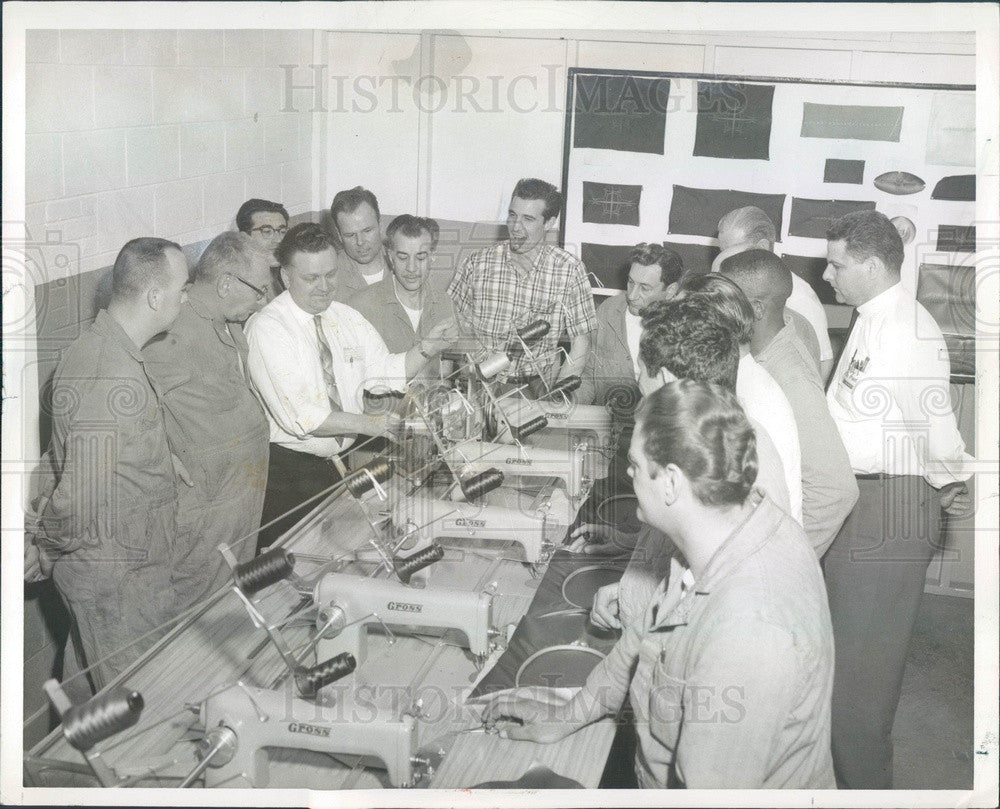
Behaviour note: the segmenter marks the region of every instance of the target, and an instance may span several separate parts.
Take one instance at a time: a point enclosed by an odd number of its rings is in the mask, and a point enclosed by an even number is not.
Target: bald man
[[[820,559],[833,541],[858,498],[858,487],[845,449],[828,408],[822,381],[809,353],[791,325],[785,309],[792,287],[792,274],[774,253],[763,249],[753,249],[738,253],[722,261],[719,272],[736,283],[750,301],[754,315],[753,328],[750,346],[751,353],[778,383],[792,408],[798,433],[801,459],[803,527],[817,555]]]
[[[792,273],[792,291],[785,305],[791,314],[792,324],[804,344],[816,353],[820,376],[825,385],[833,366],[833,351],[829,336],[826,313],[815,292],[805,280]],[[735,254],[750,249],[763,249],[773,252],[777,234],[774,224],[762,209],[752,206],[747,206],[727,213],[718,223],[718,237],[720,253],[713,263],[712,270],[717,272],[723,260]]]

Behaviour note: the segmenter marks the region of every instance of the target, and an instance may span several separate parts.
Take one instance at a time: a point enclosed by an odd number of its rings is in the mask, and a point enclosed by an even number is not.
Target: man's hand
[[[490,698],[483,711],[483,721],[488,726],[496,726],[501,738],[548,743],[559,741],[572,733],[582,725],[580,721],[573,722],[571,708],[572,702],[565,694],[553,689],[538,687],[528,687],[502,692]]]
[[[50,578],[54,560],[49,557],[47,553],[26,536],[24,555],[24,583],[34,583]]]
[[[622,629],[619,611],[619,585],[616,581],[602,587],[595,593],[590,615],[590,622],[595,626],[601,629]]]
[[[973,511],[973,503],[966,482],[955,482],[944,487],[940,490],[941,500],[941,506],[949,515],[959,519],[969,516]]]
[[[402,416],[395,412],[390,412],[380,415],[371,415],[366,417],[370,422],[370,430],[363,431],[366,435],[379,436],[384,435],[388,438],[395,441],[402,431],[404,420]]]
[[[194,483],[189,473],[184,465],[177,455],[171,452],[171,458],[174,470],[179,479],[189,487],[193,487]]]
[[[621,556],[630,552],[634,546],[635,538],[608,525],[587,523],[577,527],[569,536],[572,541],[565,549],[571,552],[597,556]]]
[[[439,354],[451,345],[455,343],[459,336],[458,324],[454,318],[448,318],[435,325],[419,343],[420,349],[423,353],[435,356]]]

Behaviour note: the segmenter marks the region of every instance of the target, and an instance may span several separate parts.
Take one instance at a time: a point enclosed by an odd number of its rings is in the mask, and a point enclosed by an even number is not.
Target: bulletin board
[[[975,86],[862,84],[690,74],[572,68],[568,76],[563,181],[567,204],[560,235],[564,246],[584,261],[597,294],[611,294],[624,287],[628,251],[638,242],[661,242],[679,252],[687,270],[708,271],[717,252],[718,218],[736,208],[753,204],[768,212],[779,233],[775,249],[792,271],[809,281],[823,303],[835,305],[832,289],[820,278],[825,268],[826,232],[831,220],[851,210],[873,209],[911,221],[916,236],[906,245],[902,281],[915,291],[929,279],[940,307],[931,313],[957,322],[941,323],[943,332],[974,333],[968,298],[974,288],[975,218]]]

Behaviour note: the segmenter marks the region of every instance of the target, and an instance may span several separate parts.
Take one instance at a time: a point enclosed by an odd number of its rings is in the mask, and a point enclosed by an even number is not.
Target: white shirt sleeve
[[[303,440],[331,414],[331,405],[324,389],[311,383],[311,375],[304,372],[295,337],[284,324],[272,317],[258,315],[251,320],[246,331],[249,349],[248,368],[253,385],[272,419],[281,430]]]
[[[828,320],[822,303],[813,289],[805,280],[792,273],[793,287],[792,292],[785,305],[806,318],[815,331],[819,345],[821,361],[833,360],[833,351],[828,329]]]

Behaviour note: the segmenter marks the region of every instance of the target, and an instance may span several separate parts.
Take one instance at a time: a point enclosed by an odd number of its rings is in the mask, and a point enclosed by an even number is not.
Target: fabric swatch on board
[[[774,86],[727,82],[711,82],[699,81],[696,133],[693,155],[737,159],[769,159],[769,147]]]
[[[955,175],[942,178],[935,186],[931,195],[931,199],[954,201],[976,201],[976,175],[970,174],[968,175]]]
[[[904,108],[891,106],[832,105],[804,102],[803,107],[803,119],[800,133],[801,137],[862,140],[888,141],[895,142],[899,141]]]
[[[629,185],[611,184],[583,181],[583,204],[582,221],[589,223],[637,226],[641,223],[639,209],[642,190],[642,185]]]
[[[809,199],[793,198],[792,202],[788,235],[826,239],[827,232],[834,220],[848,213],[864,210],[875,210],[875,202],[866,201],[817,200]]]
[[[833,288],[822,277],[827,265],[826,257],[812,257],[787,254],[782,254],[781,258],[787,268],[804,280],[813,288],[821,302],[827,304],[837,304]]]
[[[936,249],[941,252],[976,252],[976,230],[975,226],[939,225]]]
[[[976,365],[975,333],[976,329],[976,284],[974,264],[953,266],[937,264],[921,264],[918,269],[916,298],[932,316],[943,333],[948,350],[952,376],[974,377]]]
[[[865,160],[827,159],[825,165],[823,183],[861,184],[863,180]]]
[[[664,241],[662,245],[674,251],[680,256],[685,272],[692,272],[702,274],[710,272],[712,263],[720,251],[718,246]]]
[[[584,242],[581,246],[581,259],[585,266],[588,273],[593,274],[601,282],[597,285],[606,288],[624,290],[626,285],[628,269],[630,265],[629,258],[633,245],[609,245]],[[594,277],[590,282],[594,284]]]
[[[926,156],[926,163],[933,165],[953,165],[974,167],[976,163],[975,154],[975,96],[970,93],[934,93],[928,125]]]
[[[640,78],[629,75],[577,75],[574,98],[573,144],[575,148],[603,149],[660,154],[664,153],[665,122],[670,83],[666,78]]]
[[[782,232],[782,212],[785,194],[765,194],[735,190],[715,189],[700,189],[674,185],[669,219],[668,232],[674,234],[696,235],[714,238],[718,235],[718,223],[722,216],[731,211],[746,206],[755,206],[761,208],[773,222],[778,233]]]

